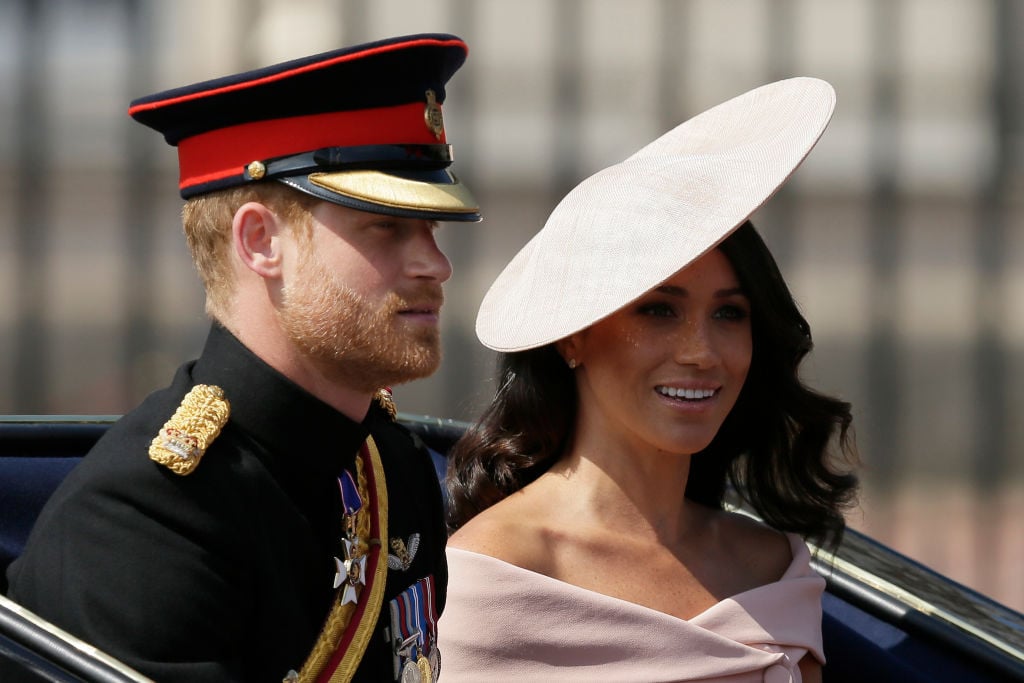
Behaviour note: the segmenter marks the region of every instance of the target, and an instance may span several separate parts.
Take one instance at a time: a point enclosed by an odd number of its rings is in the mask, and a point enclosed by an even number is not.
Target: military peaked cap
[[[447,141],[442,114],[446,83],[465,61],[468,46],[459,38],[445,34],[421,34],[388,39],[336,50],[134,99],[128,113],[136,120],[162,133],[166,141],[178,149],[181,197],[186,198],[248,183],[277,180],[316,197],[352,208],[390,215],[450,221],[476,221],[481,219],[476,201],[450,169],[453,148]]]

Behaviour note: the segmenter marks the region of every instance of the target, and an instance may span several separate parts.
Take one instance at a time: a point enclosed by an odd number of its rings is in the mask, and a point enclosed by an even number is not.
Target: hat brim
[[[766,85],[729,100],[677,126],[624,161],[599,172],[580,183],[556,206],[545,225],[505,267],[484,297],[476,322],[476,332],[483,345],[498,351],[513,352],[542,346],[576,333],[622,308],[714,248],[772,196],[806,157],[824,131],[835,107],[835,92],[827,82],[811,78],[795,78]]]
[[[478,203],[466,186],[446,168],[429,171],[386,172],[375,170],[358,170],[311,173],[307,175],[287,177],[278,179],[294,188],[324,200],[354,209],[393,216],[441,221],[476,222],[481,220]]]

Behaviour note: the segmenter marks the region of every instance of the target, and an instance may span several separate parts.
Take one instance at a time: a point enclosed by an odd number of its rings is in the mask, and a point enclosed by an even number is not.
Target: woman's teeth
[[[710,398],[715,394],[715,390],[707,389],[686,389],[660,386],[655,388],[661,394],[673,398],[678,398],[688,400],[697,400]]]

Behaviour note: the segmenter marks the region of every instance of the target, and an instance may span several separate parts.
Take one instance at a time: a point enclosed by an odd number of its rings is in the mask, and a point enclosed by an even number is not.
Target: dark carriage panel
[[[826,579],[823,631],[829,664],[824,668],[825,680],[831,683],[897,681],[904,683],[1024,681],[1024,615],[999,604],[899,554],[851,529],[834,556],[819,551],[814,566]],[[112,417],[48,417],[0,417],[0,588],[5,586],[4,570],[20,551],[40,509],[59,482],[116,418]],[[0,657],[36,657],[37,666],[50,666],[68,651],[55,642],[59,639],[0,605]],[[443,476],[446,452],[467,427],[465,422],[401,414],[400,419],[430,447],[439,476]],[[66,680],[112,680],[108,678],[92,678],[85,676]]]

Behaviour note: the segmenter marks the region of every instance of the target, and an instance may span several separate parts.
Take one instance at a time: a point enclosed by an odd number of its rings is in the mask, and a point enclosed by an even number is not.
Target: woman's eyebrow
[[[689,291],[685,288],[673,285],[663,285],[654,289],[654,291],[671,296],[680,297],[684,298],[689,296]],[[721,298],[739,295],[740,296],[747,296],[742,287],[736,287],[721,289],[714,292],[715,298]]]

